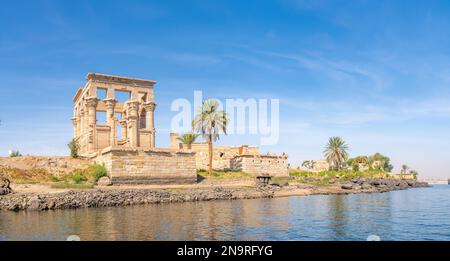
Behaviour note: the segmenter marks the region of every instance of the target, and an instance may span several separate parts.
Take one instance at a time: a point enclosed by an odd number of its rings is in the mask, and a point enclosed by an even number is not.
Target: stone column
[[[111,146],[115,146],[116,144],[116,130],[115,111],[115,105],[117,101],[113,99],[109,99],[109,98],[104,100],[106,108],[107,123],[110,128],[110,134],[109,145]]]
[[[80,136],[84,134],[85,128],[85,111],[83,107],[80,111],[79,118],[80,116],[79,123],[80,127],[79,132]]]
[[[81,134],[82,126],[81,127],[82,120],[82,116],[81,112],[78,112],[76,119],[77,127],[76,131],[77,133],[77,137],[81,136],[82,132]]]
[[[128,144],[132,147],[138,147],[139,145],[139,134],[138,121],[139,101],[129,101],[125,103],[125,104],[127,112],[127,119],[128,135],[130,144]]]
[[[96,123],[96,109],[98,101],[99,100],[95,97],[89,97],[85,99],[85,102],[87,110],[87,114],[88,144],[88,151],[91,152],[95,151],[96,147],[95,133]]]
[[[74,133],[73,138],[77,138],[78,136],[78,127],[77,125],[78,121],[77,117],[74,117],[70,120],[72,120],[73,127],[73,131]]]
[[[80,108],[78,122],[79,122],[78,127],[79,125],[78,135],[79,133],[79,141],[78,139],[79,145],[79,153],[83,153],[82,154],[85,152],[86,148],[85,146],[88,145],[84,142],[86,141],[85,136],[85,113],[84,107],[82,108]]]
[[[146,127],[151,131],[150,138],[150,147],[153,148],[155,147],[155,136],[154,117],[154,113],[156,105],[154,102],[149,102],[145,103],[145,109],[147,114],[146,117]]]

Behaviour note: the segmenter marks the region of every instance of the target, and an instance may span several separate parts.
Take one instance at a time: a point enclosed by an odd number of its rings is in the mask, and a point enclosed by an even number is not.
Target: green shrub
[[[72,141],[67,144],[70,150],[70,154],[72,158],[78,158],[79,154],[78,156],[78,151],[79,147],[77,142],[73,139]]]
[[[248,173],[243,172],[239,171],[221,170],[216,170],[211,173],[211,174],[204,170],[198,170],[197,173],[198,175],[203,177],[206,178],[218,179],[222,180],[231,179],[252,179],[255,177],[254,176]]]
[[[94,182],[96,182],[102,177],[107,176],[107,171],[105,165],[95,164],[88,168],[88,174]]]
[[[301,170],[298,170],[293,169],[289,171],[289,175],[293,177],[303,177],[301,176],[305,177],[311,174],[313,172]]]
[[[18,157],[22,156],[18,150],[16,150],[18,151],[14,150],[10,152],[9,156],[12,157]]]
[[[91,189],[95,186],[92,184],[86,183],[80,184],[76,184],[64,182],[65,183],[55,183],[51,185],[51,188],[64,189]]]
[[[87,179],[83,172],[82,171],[78,171],[74,173],[73,172],[72,179],[76,184],[79,184],[83,182],[87,181]]]
[[[55,176],[51,176],[50,179],[50,181],[54,182],[58,182],[61,180],[59,178]]]

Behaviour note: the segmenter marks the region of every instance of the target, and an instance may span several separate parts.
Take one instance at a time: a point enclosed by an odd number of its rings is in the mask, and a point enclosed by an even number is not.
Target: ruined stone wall
[[[114,148],[107,148],[101,152],[99,156],[94,160],[98,163],[104,164],[113,184],[188,184],[197,182],[197,176],[195,162],[195,154],[191,152],[176,151],[168,149],[160,149]]]
[[[95,147],[96,145],[96,150],[102,149],[109,146],[110,144],[110,127],[108,126],[98,126],[97,124],[96,129],[96,137],[95,141],[96,141]]]
[[[402,179],[411,180],[415,179],[415,176],[412,174],[395,174],[391,176],[395,179]]]
[[[259,156],[245,155],[237,156],[231,160],[231,168],[236,171],[241,171],[252,174],[256,176],[261,175],[267,175],[280,177],[283,176],[289,176],[288,167],[288,160],[287,156],[269,156],[265,155]]]
[[[234,157],[245,154],[246,155],[259,155],[259,147],[240,146],[242,147],[224,146],[213,146],[213,169],[226,170],[232,168],[231,161]],[[193,143],[190,150],[183,144],[181,144],[181,148],[185,150],[191,151],[195,152],[196,164],[197,169],[207,169],[209,164],[208,151],[208,143]]]

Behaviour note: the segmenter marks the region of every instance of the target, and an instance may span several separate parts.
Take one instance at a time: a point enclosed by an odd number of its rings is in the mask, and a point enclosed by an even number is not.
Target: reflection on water
[[[364,240],[370,235],[374,234],[380,236],[382,240],[450,240],[450,186],[443,185],[431,188],[410,190],[379,194],[295,197],[267,199],[162,204],[113,208],[83,209],[40,212],[0,212],[0,240],[64,240],[70,235],[78,235],[83,240]]]

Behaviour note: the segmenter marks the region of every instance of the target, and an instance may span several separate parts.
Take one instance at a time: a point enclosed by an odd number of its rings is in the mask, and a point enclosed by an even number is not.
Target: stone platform
[[[158,148],[147,148],[107,147],[98,153],[94,160],[100,164],[104,164],[106,168],[111,181],[114,185],[121,184],[192,184],[197,182],[197,178],[195,156],[195,152],[189,152]]]

